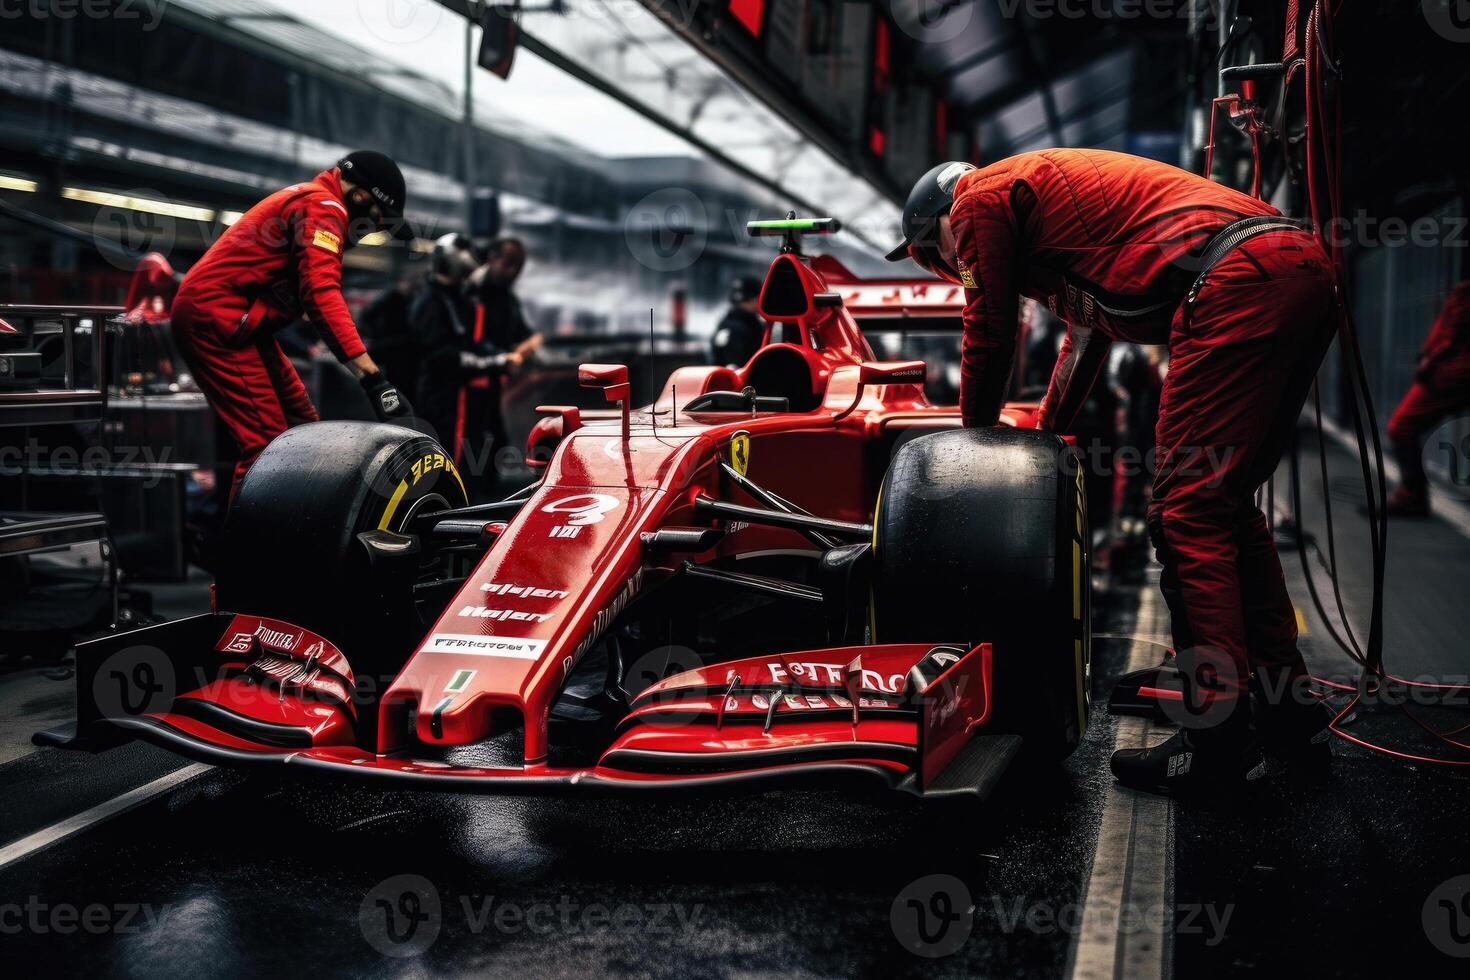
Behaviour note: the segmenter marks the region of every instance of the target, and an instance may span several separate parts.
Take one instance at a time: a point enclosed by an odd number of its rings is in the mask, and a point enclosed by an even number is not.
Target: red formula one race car
[[[78,649],[78,733],[72,744],[97,748],[133,736],[220,764],[283,764],[440,789],[492,792],[635,790],[853,777],[927,797],[984,797],[1021,748],[1056,759],[1076,747],[1089,713],[1090,606],[1085,495],[1076,454],[1061,438],[1035,430],[1030,411],[1010,406],[997,428],[961,429],[957,411],[926,399],[923,361],[877,361],[846,303],[863,290],[833,285],[799,251],[800,235],[834,230],[832,220],[753,222],[751,233],[784,238],[761,291],[761,312],[789,341],[764,345],[743,368],[684,367],[671,374],[654,405],[630,411],[624,365],[583,364],[579,380],[617,408],[547,407],[529,442],[545,461],[540,482],[502,502],[467,507],[459,473],[435,441],[408,428],[331,421],[293,428],[270,445],[246,477],[229,517],[214,613],[86,643]],[[937,283],[886,284],[887,288],[951,290]]]

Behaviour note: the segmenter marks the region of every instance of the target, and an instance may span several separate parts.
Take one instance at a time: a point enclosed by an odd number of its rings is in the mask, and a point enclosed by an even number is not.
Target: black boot
[[[1273,692],[1257,691],[1254,698],[1255,723],[1262,750],[1273,763],[1282,763],[1299,774],[1321,776],[1329,771],[1332,763],[1331,734],[1328,727],[1335,713],[1325,702],[1311,695],[1305,683],[1299,682]]]
[[[1263,761],[1259,748],[1252,739],[1225,741],[1196,730],[1182,729],[1162,743],[1146,749],[1121,749],[1114,752],[1110,761],[1111,770],[1119,783],[1134,789],[1180,795],[1221,792],[1239,788],[1263,772]]]

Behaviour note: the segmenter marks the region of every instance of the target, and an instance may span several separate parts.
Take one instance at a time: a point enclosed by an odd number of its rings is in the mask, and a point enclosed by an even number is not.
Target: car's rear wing
[[[833,257],[822,255],[813,259],[812,266],[823,278],[833,292],[841,296],[843,307],[856,319],[864,330],[919,330],[937,332],[960,332],[962,328],[961,316],[965,303],[964,289],[959,285],[932,278],[871,279],[858,276]]]

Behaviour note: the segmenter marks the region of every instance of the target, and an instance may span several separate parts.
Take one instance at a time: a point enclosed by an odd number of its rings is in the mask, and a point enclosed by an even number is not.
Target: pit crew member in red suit
[[[269,442],[292,425],[319,419],[304,385],[272,334],[301,315],[309,318],[334,354],[359,379],[377,416],[386,422],[411,416],[410,406],[367,354],[341,293],[343,252],[369,233],[391,230],[399,239],[413,236],[403,217],[405,183],[397,164],[379,152],[357,150],[314,178],[270,195],[232,225],[185,276],[171,310],[173,336],[197,383],[239,447],[240,459],[234,474],[232,498],[252,463]]]
[[[902,214],[905,240],[888,258],[909,258],[966,289],[960,406],[965,426],[994,426],[1005,395],[1016,344],[1018,295],[1042,301],[1070,326],[1040,412],[1042,428],[1065,433],[1116,340],[1170,346],[1171,359],[1157,419],[1158,469],[1147,521],[1158,556],[1192,723],[1154,748],[1120,750],[1110,762],[1118,780],[1142,789],[1186,790],[1240,784],[1258,769],[1260,744],[1300,761],[1324,762],[1326,714],[1304,691],[1305,668],[1296,646],[1295,614],[1263,513],[1254,505],[1253,492],[1274,469],[1335,326],[1335,281],[1331,266],[1314,236],[1257,199],[1165,164],[1112,151],[1057,149],[1019,154],[980,169],[961,163],[941,164],[920,179]],[[1254,733],[1250,719],[1251,676],[1268,694]]]
[[[178,286],[178,279],[166,257],[156,252],[148,252],[140,261],[130,282],[125,303],[125,320],[130,323],[165,323],[169,318],[172,298]]]
[[[1427,516],[1429,512],[1428,482],[1422,459],[1422,440],[1436,424],[1451,414],[1470,410],[1470,279],[1457,284],[1446,299],[1422,347],[1413,382],[1389,420],[1387,430],[1400,471],[1400,483],[1388,501],[1389,514],[1399,516]]]

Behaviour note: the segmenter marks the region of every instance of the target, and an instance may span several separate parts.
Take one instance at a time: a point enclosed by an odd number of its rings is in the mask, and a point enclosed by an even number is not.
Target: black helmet
[[[910,257],[930,271],[949,270],[949,260],[939,254],[937,234],[938,219],[950,211],[958,181],[963,175],[976,169],[973,165],[962,161],[949,161],[936,166],[924,174],[916,183],[910,193],[902,213],[902,225],[903,241],[886,256],[889,261],[896,262]]]
[[[406,199],[405,181],[399,166],[387,155],[371,150],[357,150],[341,159],[337,165],[344,179],[368,191],[383,211],[385,223],[390,226],[395,237],[406,240],[414,237],[412,230],[404,218]]]
[[[436,240],[431,255],[431,266],[434,274],[448,276],[457,283],[463,281],[479,264],[475,254],[471,240],[463,234],[449,233]]]

